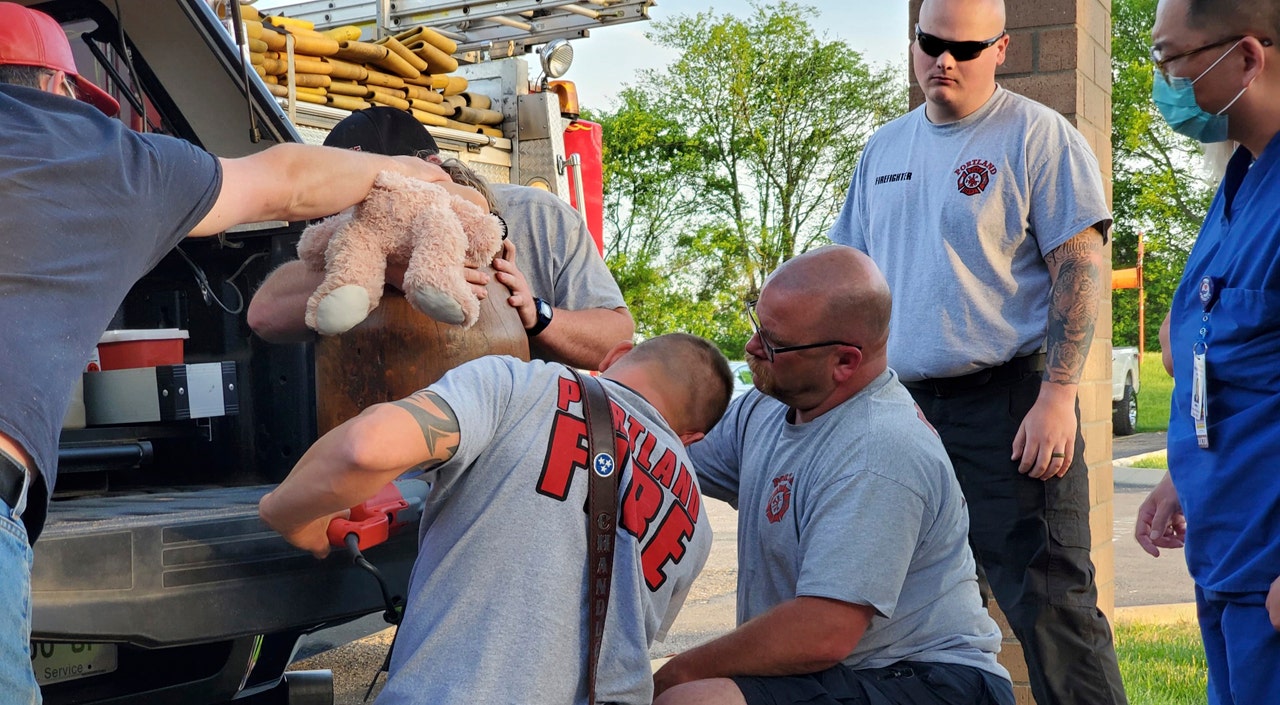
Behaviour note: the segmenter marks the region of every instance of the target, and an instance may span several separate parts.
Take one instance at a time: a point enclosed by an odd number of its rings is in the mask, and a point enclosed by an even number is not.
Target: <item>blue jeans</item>
[[[19,705],[40,705],[42,698],[32,670],[30,647],[31,625],[31,573],[33,554],[24,525],[15,516],[12,508],[0,500],[0,693],[4,693],[4,702]]]

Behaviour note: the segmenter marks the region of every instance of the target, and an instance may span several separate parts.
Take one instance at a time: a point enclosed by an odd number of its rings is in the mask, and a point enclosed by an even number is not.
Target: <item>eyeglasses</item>
[[[1168,64],[1174,61],[1189,57],[1199,53],[1240,41],[1251,35],[1235,35],[1169,56],[1164,56],[1162,49],[1154,46],[1149,49],[1150,56],[1155,66],[1167,81],[1169,77],[1166,68]],[[1263,47],[1269,47],[1273,45],[1272,39],[1258,38]]]
[[[783,353],[832,346],[849,346],[861,350],[862,346],[841,341],[827,341],[808,344],[789,346],[774,346],[765,335],[761,328],[755,309],[758,300],[751,300],[746,303],[747,314],[755,335],[759,340],[769,362],[773,362],[776,355]]]
[[[924,53],[935,58],[947,51],[958,62],[965,62],[975,59],[984,51],[995,44],[1007,34],[1003,30],[997,35],[991,39],[979,41],[956,41],[946,40],[923,32],[917,23],[915,30],[915,36],[917,44]]]
[[[74,99],[78,99],[78,92],[74,84],[70,80],[68,76],[64,73],[62,78],[61,85],[62,89],[66,96]],[[57,75],[56,71],[45,69],[42,74],[51,79]]]

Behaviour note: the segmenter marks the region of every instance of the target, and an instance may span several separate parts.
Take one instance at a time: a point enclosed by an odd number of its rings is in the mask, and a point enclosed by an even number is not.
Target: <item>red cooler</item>
[[[188,331],[179,329],[108,330],[102,335],[97,349],[102,371],[184,364],[184,340],[189,337]]]

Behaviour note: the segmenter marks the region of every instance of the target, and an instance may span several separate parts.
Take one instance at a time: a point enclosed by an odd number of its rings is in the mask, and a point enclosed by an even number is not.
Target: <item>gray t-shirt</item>
[[[754,390],[736,400],[709,436],[689,448],[706,495],[728,501],[738,509],[738,620],[740,624],[799,596],[822,597],[875,608],[875,616],[854,651],[843,662],[853,668],[880,668],[905,660],[965,664],[1008,678],[995,657],[1001,642],[1000,631],[983,607],[977,583],[975,564],[967,542],[968,518],[964,499],[940,440],[892,371],[886,371],[856,396],[806,424],[790,423],[787,406]]]
[[[588,623],[585,426],[582,420],[577,382],[563,365],[490,356],[456,367],[430,388],[448,402],[458,417],[462,440],[454,458],[430,474],[435,480],[420,527],[420,547],[386,689],[377,700],[378,705],[521,704],[566,705],[585,702]],[[679,439],[653,407],[627,387],[603,380],[614,406],[622,496],[611,591],[597,687],[597,701],[648,705],[653,695],[648,649],[653,641],[663,638],[710,551],[711,531],[692,466]]]
[[[494,183],[489,185],[508,228],[508,236],[517,248],[516,264],[524,275],[535,295],[564,310],[613,309],[627,306],[619,288],[598,252],[584,220],[571,206],[551,193],[535,188],[508,184]]]
[[[983,107],[960,121],[935,125],[927,120],[923,106],[879,129],[870,140],[857,167],[842,211],[830,234],[831,240],[867,252],[887,277],[894,300],[888,360],[904,381],[959,376],[1040,350],[1047,330],[1050,279],[1044,256],[1086,228],[1100,224],[1104,235],[1111,222],[1098,165],[1082,135],[1054,110],[1000,87]]]

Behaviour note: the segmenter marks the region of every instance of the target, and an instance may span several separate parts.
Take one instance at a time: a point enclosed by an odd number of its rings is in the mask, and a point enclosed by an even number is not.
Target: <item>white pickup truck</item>
[[[1134,433],[1137,420],[1138,407],[1137,394],[1139,387],[1139,367],[1140,355],[1137,347],[1120,347],[1112,349],[1113,389],[1112,395],[1113,403],[1113,431],[1115,435],[1130,435]]]

